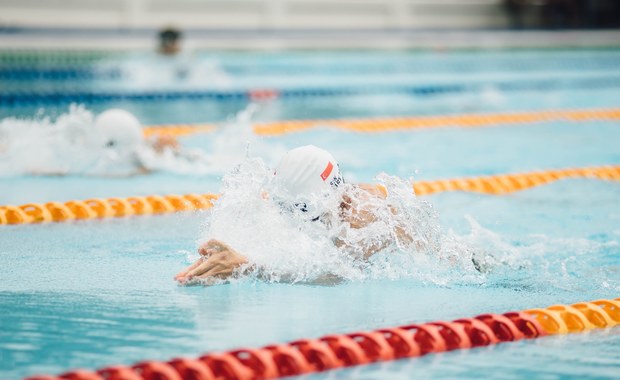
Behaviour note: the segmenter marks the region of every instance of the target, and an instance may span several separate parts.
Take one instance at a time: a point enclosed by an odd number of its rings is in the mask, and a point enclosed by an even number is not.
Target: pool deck
[[[375,30],[364,29],[330,30],[313,30],[307,29],[285,30],[247,29],[243,30],[207,29],[186,29],[185,47],[193,49],[244,50],[319,49],[430,49],[543,48],[604,47],[620,47],[620,30],[578,31],[574,30],[558,31],[468,30],[385,29]],[[58,29],[15,28],[0,30],[0,49],[24,49],[129,50],[154,48],[156,31],[152,29]]]

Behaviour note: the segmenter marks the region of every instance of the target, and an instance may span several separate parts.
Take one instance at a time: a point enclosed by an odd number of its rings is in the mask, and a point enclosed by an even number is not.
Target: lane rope
[[[176,124],[174,125],[161,125],[145,127],[142,129],[145,137],[148,137],[156,135],[183,136],[195,134],[200,133],[208,133],[214,131],[218,126],[211,124]]]
[[[276,89],[272,88],[266,89],[231,91],[184,91],[180,90],[168,91],[123,92],[60,91],[40,91],[36,92],[20,91],[0,93],[0,105],[7,107],[29,105],[55,105],[73,103],[95,104],[116,101],[134,101],[138,102],[184,100],[239,101],[247,102],[254,99],[253,94],[257,91],[265,91],[271,93],[274,97],[290,99],[301,98],[335,96],[355,96],[389,94],[400,94],[416,96],[430,96],[457,93],[486,91],[491,88],[501,92],[520,91],[534,91],[538,92],[564,90],[596,90],[620,87],[620,76],[602,76],[583,78],[560,78],[494,82],[415,85],[387,85],[365,86],[331,87]]]
[[[443,127],[461,127],[465,128],[484,127],[495,125],[503,125],[558,121],[580,122],[597,120],[604,121],[620,121],[620,108],[612,108],[610,109],[542,111],[510,113],[427,116],[343,120],[339,119],[329,120],[298,120],[263,123],[255,125],[254,132],[259,135],[271,136],[303,131],[313,128],[324,127],[356,132],[369,132],[373,133],[389,131]]]
[[[586,178],[617,181],[620,180],[620,165],[616,166],[606,166],[586,168],[579,168],[551,170],[518,174],[510,174],[479,177],[415,182],[413,186],[416,195],[427,195],[440,192],[453,191],[478,192],[479,193],[499,195],[515,192],[550,183],[561,179],[570,178]]]
[[[176,195],[161,195],[102,198],[93,198],[82,201],[76,200],[65,202],[30,203],[18,206],[8,205],[0,207],[0,225],[60,222],[100,218],[123,217],[141,215],[163,214],[184,211],[209,209],[220,195],[214,194],[196,194]],[[585,168],[562,169],[518,174],[495,175],[491,176],[414,182],[413,191],[420,196],[449,191],[462,191],[498,195],[506,194],[531,188],[566,178],[589,178],[620,181],[620,165]]]
[[[256,123],[253,130],[255,134],[265,136],[276,136],[285,134],[305,131],[314,128],[333,128],[347,131],[375,133],[389,131],[451,127],[472,128],[506,125],[522,124],[557,121],[579,122],[590,121],[620,121],[620,108],[602,109],[558,110],[508,113],[448,115],[357,119],[341,119],[291,120]],[[175,136],[182,136],[213,131],[218,127],[214,124],[172,124],[151,126],[143,128],[145,135],[165,134]]]
[[[461,318],[450,322],[438,321],[343,334],[333,334],[314,339],[303,339],[281,344],[273,344],[258,348],[242,348],[219,353],[208,353],[196,359],[179,357],[166,362],[162,361],[146,360],[130,366],[109,366],[93,371],[81,369],[67,372],[58,376],[42,375],[31,376],[24,380],[229,380],[272,379],[306,374],[348,367],[415,357],[455,350],[468,349],[553,335],[585,332],[593,329],[614,327],[620,324],[620,298],[577,303],[570,305],[557,305],[501,314],[485,313],[472,318]]]

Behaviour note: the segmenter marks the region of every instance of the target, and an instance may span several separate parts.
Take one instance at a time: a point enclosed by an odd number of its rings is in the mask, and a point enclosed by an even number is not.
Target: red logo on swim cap
[[[321,174],[321,177],[323,180],[324,181],[328,178],[331,173],[333,169],[333,164],[330,162],[328,162],[327,166]]]

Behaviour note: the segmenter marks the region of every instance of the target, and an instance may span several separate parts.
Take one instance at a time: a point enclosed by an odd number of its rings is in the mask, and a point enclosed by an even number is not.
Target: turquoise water
[[[214,222],[212,211],[159,216],[43,225],[3,226],[0,235],[0,378],[15,379],[36,373],[58,373],[71,368],[94,368],[117,363],[128,364],[145,359],[164,359],[244,346],[254,346],[328,334],[522,309],[620,296],[620,186],[614,182],[572,179],[505,196],[447,193],[424,197],[438,212],[442,236],[448,236],[460,247],[488,253],[507,261],[483,276],[432,266],[392,276],[386,266],[368,278],[327,286],[266,282],[251,277],[212,287],[178,287],[171,278],[193,258],[192,253]],[[349,181],[371,182],[380,171],[406,178],[429,179],[620,163],[618,122],[552,123],[473,129],[440,129],[374,134],[360,134],[320,129],[280,137],[250,138],[250,155],[261,157],[270,166],[290,147],[312,142],[333,152]],[[608,51],[506,52],[473,52],[365,54],[321,53],[312,61],[307,54],[220,54],[221,65],[236,77],[258,81],[267,74],[306,85],[314,79],[301,75],[308,72],[330,79],[348,65],[353,69],[344,77],[356,82],[384,67],[398,67],[394,75],[417,73],[435,80],[469,80],[462,72],[474,72],[485,80],[526,76],[548,71],[575,77],[590,69],[602,76],[616,74],[617,53]],[[570,336],[548,338],[318,374],[310,378],[518,378],[534,376],[553,378],[615,378],[620,369],[620,333],[617,328]],[[283,99],[261,106],[254,120],[429,114],[617,106],[620,89],[574,90],[469,93],[423,97],[392,95],[328,98]],[[47,177],[15,176],[0,179],[0,205],[108,196],[219,191],[223,172],[202,176],[162,173],[126,178]],[[180,101],[175,104],[128,103],[145,123],[222,121],[247,105]],[[236,151],[246,143],[228,140],[223,129],[211,134],[182,138],[183,144],[211,151]],[[34,107],[3,107],[2,116],[34,116]],[[275,244],[295,252],[297,242],[284,238]],[[224,168],[244,158],[241,152],[222,162]],[[64,105],[46,109],[50,113],[67,111]],[[126,105],[113,103],[88,106],[92,108]],[[270,226],[255,225],[257,235]],[[105,64],[120,65],[123,59]],[[24,88],[37,83],[22,82]]]

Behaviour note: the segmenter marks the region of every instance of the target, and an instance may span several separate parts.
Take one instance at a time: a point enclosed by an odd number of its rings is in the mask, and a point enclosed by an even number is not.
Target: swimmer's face
[[[177,39],[162,39],[160,45],[160,52],[165,55],[172,55],[176,54],[181,50],[179,40]]]
[[[310,196],[299,196],[293,199],[275,199],[279,207],[285,212],[290,213],[303,220],[312,221],[323,220],[327,215],[332,214],[336,215],[343,205],[343,193],[334,191],[321,193]]]
[[[318,221],[323,214],[310,213],[311,206],[304,202],[278,202],[279,207],[283,212],[290,213],[296,217],[302,220],[313,221]]]
[[[168,28],[159,32],[159,52],[165,55],[174,55],[180,51],[180,41],[182,36],[181,32],[173,28]]]
[[[172,43],[170,44],[166,44],[162,46],[161,52],[164,54],[169,55],[173,55],[179,52],[180,50],[180,48],[177,43]]]
[[[104,131],[103,136],[103,148],[121,151],[130,151],[135,149],[139,145],[142,140],[142,136],[135,131],[119,129],[112,130],[108,130]]]

